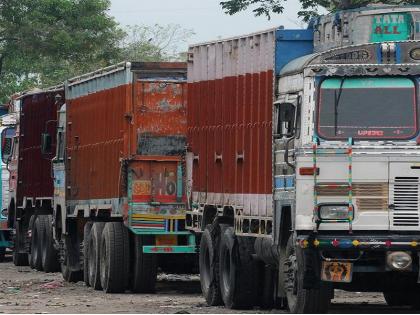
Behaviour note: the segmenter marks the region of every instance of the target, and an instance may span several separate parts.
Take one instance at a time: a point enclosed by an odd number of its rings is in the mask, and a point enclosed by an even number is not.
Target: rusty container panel
[[[188,145],[194,156],[192,175],[192,190],[193,202],[201,204],[230,205],[243,210],[244,215],[272,216],[272,200],[272,106],[274,99],[275,61],[276,45],[276,29],[252,35],[190,47],[189,52],[188,85]]]
[[[180,154],[179,142],[184,149],[186,124],[185,113],[186,89],[186,65],[182,63],[123,63],[70,80],[66,90],[67,104],[67,153],[70,161],[67,173],[68,200],[73,204],[90,204],[92,200],[108,200],[126,196],[126,181],[124,161],[135,160],[139,156],[164,156]]]
[[[53,179],[51,175],[51,161],[55,154],[55,148],[56,142],[54,138],[57,121],[57,114],[58,106],[54,97],[58,94],[64,95],[62,90],[55,91],[34,93],[26,95],[21,98],[21,109],[20,116],[18,120],[19,153],[17,191],[16,190],[17,204],[21,205],[24,198],[52,198],[53,194]],[[52,143],[51,154],[43,155],[41,152],[41,134],[46,132],[52,135]]]
[[[178,155],[182,155],[185,147],[187,123],[186,118],[186,110],[187,88],[185,78],[181,78],[169,80],[163,78],[156,80],[144,80],[140,79],[136,81],[135,92],[136,98],[135,102],[136,106],[137,148],[137,154],[142,155],[171,156]]]
[[[129,129],[129,121],[125,114],[129,112],[131,101],[131,70],[124,65],[104,75],[93,76],[85,80],[70,82],[66,92],[67,100],[67,124],[66,138],[67,154],[70,162],[67,168],[67,200],[86,201],[92,199],[103,199],[118,198],[120,191],[119,183],[121,166],[120,160],[129,154],[127,140]]]

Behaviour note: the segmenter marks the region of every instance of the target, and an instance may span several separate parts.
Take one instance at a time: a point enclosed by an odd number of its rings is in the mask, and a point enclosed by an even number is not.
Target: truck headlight
[[[412,258],[410,254],[406,252],[398,251],[396,252],[388,252],[387,255],[387,263],[390,268],[394,270],[404,271],[410,269],[412,264]]]
[[[346,203],[346,205],[342,204],[325,204],[319,206],[319,216],[321,220],[345,220],[349,218],[349,207]]]

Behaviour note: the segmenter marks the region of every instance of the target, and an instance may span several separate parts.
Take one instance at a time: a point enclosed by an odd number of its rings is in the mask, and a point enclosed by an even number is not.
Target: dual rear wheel
[[[32,216],[29,223],[29,227],[31,236],[30,241],[30,252],[28,256],[31,268],[41,271],[50,272],[55,272],[59,270],[58,253],[54,245],[52,226],[52,215],[39,215],[37,216]]]
[[[84,228],[83,253],[83,271],[85,283],[97,290],[101,289],[109,293],[120,293],[124,292],[128,289],[134,292],[149,293],[154,292],[157,273],[157,259],[156,255],[143,253],[143,245],[149,245],[154,244],[154,238],[149,236],[143,236],[139,235],[130,237],[128,230],[122,222],[87,222]]]
[[[203,294],[206,300],[209,305],[218,305],[223,304],[229,308],[245,309],[253,307],[257,302],[257,289],[258,269],[257,262],[253,260],[252,256],[253,250],[253,243],[252,239],[245,237],[236,237],[233,228],[224,224],[213,224],[207,226],[202,236],[200,244],[200,255],[199,260],[201,285]]]
[[[253,259],[252,255],[254,251],[254,239],[235,235],[233,227],[215,223],[206,227],[201,237],[199,261],[200,265],[200,280],[203,294],[208,305],[217,305],[224,304],[227,308],[242,309],[251,308],[258,305],[264,308],[282,304],[283,300],[277,299],[275,292],[276,285],[270,277],[275,277],[277,272]],[[327,312],[332,295],[332,290],[327,284],[321,283],[319,289],[303,289],[303,276],[304,264],[302,251],[295,244],[291,235],[285,251],[285,281],[284,285],[287,295],[286,299],[290,313],[323,313]],[[269,283],[260,283],[264,273],[266,277],[263,282],[270,281]]]

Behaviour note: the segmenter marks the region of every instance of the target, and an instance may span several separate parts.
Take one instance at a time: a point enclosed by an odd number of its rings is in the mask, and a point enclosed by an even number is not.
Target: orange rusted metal
[[[67,104],[67,111],[68,123],[66,136],[67,140],[67,152],[70,159],[70,166],[67,170],[68,185],[70,189],[67,196],[69,200],[75,199],[81,200],[105,198],[111,196],[115,197],[119,196],[119,179],[121,171],[120,159],[126,157],[129,150],[125,147],[129,121],[125,117],[127,105],[130,101],[126,96],[127,92],[131,89],[131,85],[124,85],[77,98],[69,100]]]
[[[67,152],[70,163],[67,172],[67,200],[88,200],[127,197],[126,182],[126,167],[123,161],[130,161],[130,170],[137,174],[133,180],[143,181],[145,175],[154,182],[155,200],[172,201],[174,197],[168,194],[164,184],[175,172],[183,150],[180,144],[185,143],[186,125],[186,63],[132,63],[130,69],[117,69],[106,74],[92,75],[84,81],[80,78],[70,82],[69,92],[70,96],[67,105]],[[138,185],[140,190],[147,186]],[[180,73],[185,77],[181,81]]]

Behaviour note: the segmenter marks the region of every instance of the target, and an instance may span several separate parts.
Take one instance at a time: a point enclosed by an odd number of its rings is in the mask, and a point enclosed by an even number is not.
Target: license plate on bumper
[[[331,262],[323,261],[322,263],[321,276],[321,280],[329,282],[335,282],[350,283],[352,280],[353,264],[349,262],[342,262],[338,261]]]

